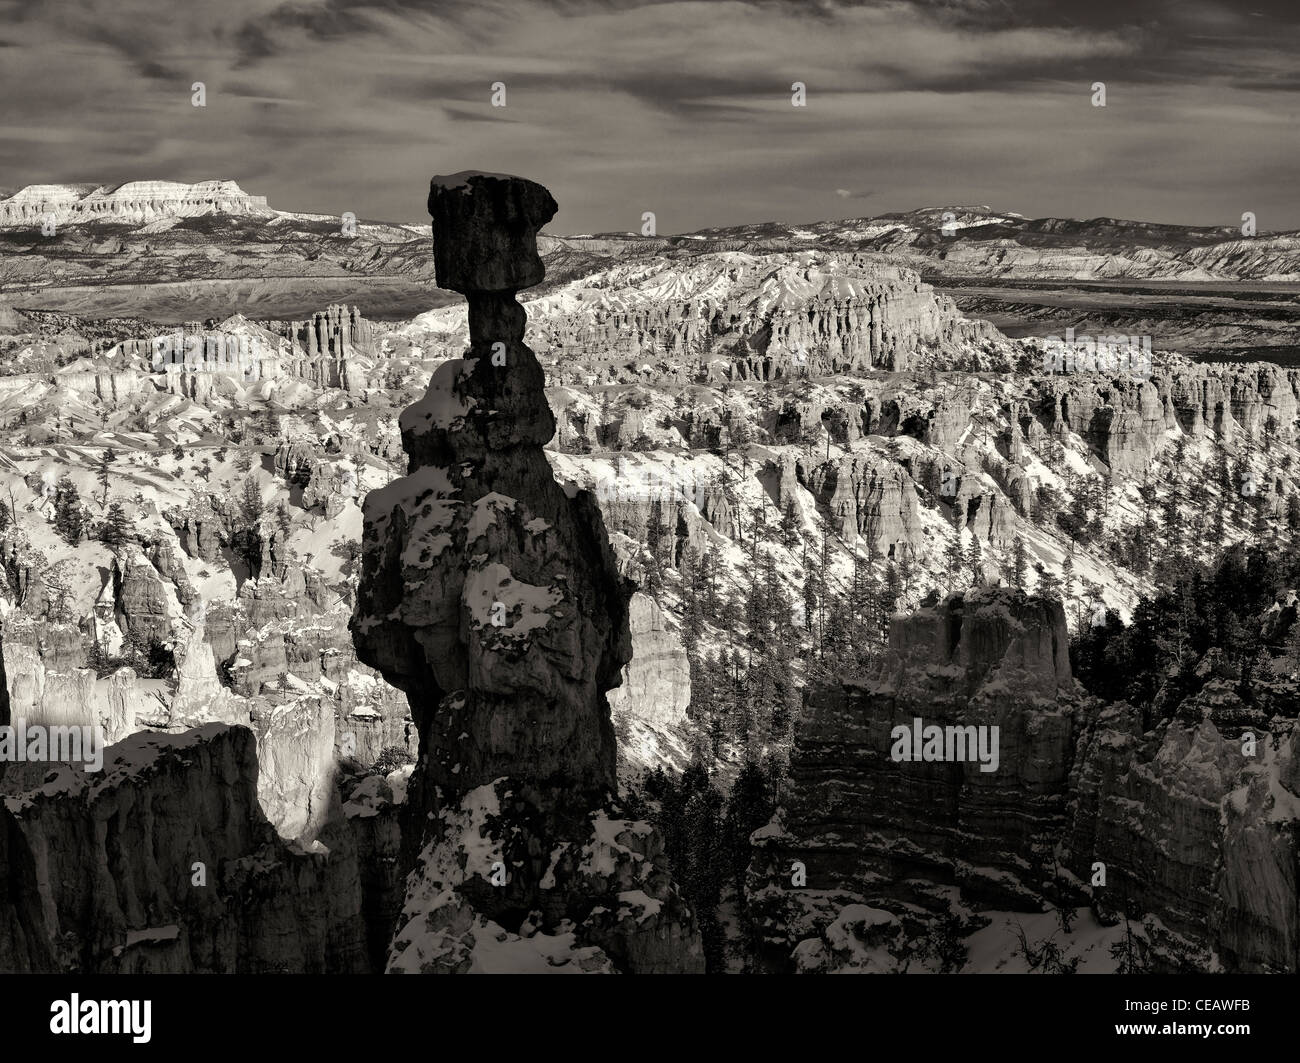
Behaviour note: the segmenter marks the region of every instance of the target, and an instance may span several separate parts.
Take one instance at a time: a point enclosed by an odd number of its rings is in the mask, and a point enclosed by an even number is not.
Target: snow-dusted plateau
[[[805,225],[753,225],[668,237],[567,235],[545,188],[501,174],[434,179],[430,227],[281,212],[230,181],[31,186],[0,200],[0,543],[3,670],[0,723],[103,729],[103,770],[0,754],[0,970],[81,972],[1300,971],[1300,622],[1300,368],[1300,234],[1026,217],[968,205]],[[943,757],[891,758],[891,730],[918,721],[957,737],[996,727],[997,769]]]

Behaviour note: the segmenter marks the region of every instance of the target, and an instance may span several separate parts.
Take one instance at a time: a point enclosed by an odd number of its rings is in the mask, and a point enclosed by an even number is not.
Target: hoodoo
[[[555,431],[541,366],[524,341],[525,315],[515,293],[544,279],[535,236],[558,209],[548,190],[530,181],[502,175],[464,173],[433,179],[429,200],[438,284],[467,296],[470,351],[436,369],[425,398],[406,410],[400,421],[409,474],[366,498],[363,568],[352,628],[359,656],[407,694],[420,734],[420,762],[411,783],[412,807],[429,815],[425,845],[409,882],[405,910],[388,962],[391,970],[698,970],[704,963],[694,920],[658,859],[663,844],[650,825],[623,819],[615,803],[615,747],[607,697],[631,654],[627,611],[631,587],[619,574],[594,496],[556,483],[543,450]]]

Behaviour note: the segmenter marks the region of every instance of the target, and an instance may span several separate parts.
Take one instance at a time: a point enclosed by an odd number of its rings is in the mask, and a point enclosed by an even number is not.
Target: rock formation
[[[304,322],[274,323],[270,326],[288,337],[291,355],[295,360],[294,373],[323,387],[349,388],[349,363],[357,356],[374,356],[374,340],[371,326],[355,307],[333,305]]]
[[[622,819],[611,802],[616,783],[614,737],[607,696],[630,655],[627,599],[595,501],[587,491],[568,492],[553,480],[543,447],[555,431],[539,362],[523,341],[526,314],[514,295],[544,279],[534,236],[558,209],[548,191],[533,182],[496,175],[462,174],[433,180],[429,199],[438,283],[467,297],[470,350],[437,368],[425,397],[400,419],[409,475],[366,497],[362,578],[352,627],[360,658],[406,692],[420,733],[420,761],[411,780],[411,803],[430,819],[388,964],[394,970],[486,970],[506,954],[544,969],[653,971],[702,969],[702,953],[692,917],[658,860],[662,846],[651,827]]]
[[[4,801],[0,801],[0,973],[47,973],[55,969],[53,956],[49,946],[44,916],[37,896],[35,864],[27,841]],[[9,727],[12,722],[4,656],[0,652],[0,727]],[[6,774],[7,762],[0,759],[0,782]]]
[[[791,793],[783,814],[755,835],[756,855],[750,869],[749,891],[769,947],[800,969],[849,963],[833,946],[836,922],[851,905],[867,905],[906,920],[950,911],[956,886],[963,905],[1024,912],[1089,903],[1104,923],[1132,917],[1144,963],[1155,970],[1295,972],[1300,966],[1296,881],[1300,811],[1294,721],[1275,719],[1258,761],[1242,757],[1239,716],[1216,705],[1190,706],[1145,733],[1140,711],[1087,697],[1071,675],[1061,606],[1004,589],[970,591],[892,621],[887,661],[878,679],[844,684],[815,694],[798,727],[791,763]],[[978,762],[894,760],[892,729],[918,719],[941,728],[999,727],[998,768],[986,772]],[[806,867],[806,888],[792,888],[789,870],[796,859]]]
[[[346,830],[332,832],[323,848],[310,852],[284,845],[262,813],[258,800],[256,744],[250,730],[211,724],[180,735],[138,735],[107,750],[103,773],[89,775],[64,766],[48,783],[9,804],[32,853],[39,898],[60,969],[88,973],[190,973],[361,972],[368,969],[357,862]]]
[[[660,607],[649,595],[638,592],[631,596],[629,616],[633,655],[624,668],[622,684],[609,694],[612,716],[616,724],[634,720],[658,728],[669,728],[684,725],[691,696],[691,681],[689,660],[679,635],[670,628]]]
[[[620,365],[635,372],[648,363],[678,382],[700,379],[759,381],[836,372],[910,369],[925,351],[981,344],[997,335],[987,324],[963,319],[949,298],[938,295],[913,272],[872,257],[814,252],[751,254],[723,252],[618,267],[573,282],[527,304],[542,361],[553,366],[552,384],[574,383],[611,374],[621,379]],[[464,337],[463,310],[448,307],[423,316],[416,322],[453,346]]]
[[[233,181],[214,180],[188,184],[166,181],[137,181],[115,186],[57,185],[31,185],[0,201],[0,226],[40,225],[47,215],[53,215],[57,225],[98,220],[146,223],[162,218],[191,216],[212,213],[238,214],[268,212],[266,197],[248,195]]]

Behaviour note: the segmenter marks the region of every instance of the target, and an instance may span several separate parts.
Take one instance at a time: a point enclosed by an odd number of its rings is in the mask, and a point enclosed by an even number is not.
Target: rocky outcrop
[[[334,520],[358,494],[358,477],[355,463],[348,458],[335,461],[319,461],[314,464],[310,477],[303,491],[302,502],[304,508],[320,510],[327,520]]]
[[[869,454],[845,455],[839,462],[822,462],[805,471],[802,461],[795,467],[801,485],[807,487],[827,510],[839,535],[851,543],[859,535],[865,539],[876,556],[901,559],[907,553],[915,552],[921,545],[921,531],[916,492],[910,477],[902,467]]]
[[[789,801],[772,823],[755,834],[748,889],[765,941],[789,964],[820,969],[844,963],[827,944],[836,919],[852,904],[867,904],[905,919],[952,911],[954,886],[963,905],[1019,912],[1090,903],[1104,923],[1131,917],[1140,928],[1142,963],[1154,970],[1295,971],[1300,968],[1296,871],[1300,847],[1300,781],[1295,770],[1294,721],[1273,720],[1255,758],[1243,756],[1241,711],[1226,691],[1180,708],[1177,714],[1146,731],[1139,710],[1086,697],[1071,676],[1062,606],[1002,589],[983,589],[931,604],[891,624],[889,654],[879,677],[815,692],[796,732]],[[969,728],[997,728],[995,768],[969,753],[978,731],[946,746],[947,736]],[[939,729],[933,757],[911,736],[917,723]],[[791,885],[796,860],[806,870],[806,883]]]
[[[206,640],[204,627],[200,625],[191,631],[177,663],[177,686],[171,706],[170,724],[177,727],[192,727],[206,722],[248,723],[248,707],[219,681],[212,645]]]
[[[633,653],[632,658],[624,667],[622,684],[608,694],[612,717],[616,725],[635,722],[661,729],[680,727],[686,723],[686,711],[691,701],[691,679],[689,661],[680,637],[668,624],[662,610],[650,595],[637,592],[632,595],[629,610],[629,622]]]
[[[117,742],[135,732],[140,721],[166,717],[165,703],[153,692],[142,686],[133,668],[121,668],[99,680],[89,668],[60,672],[49,668],[35,646],[12,639],[5,639],[4,664],[8,674],[8,691],[14,717],[34,724],[71,725],[97,724],[103,728],[106,743]]]
[[[262,813],[258,800],[255,743],[251,731],[212,724],[180,735],[139,735],[106,751],[104,772],[89,776],[64,767],[44,786],[8,803],[32,855],[36,892],[59,969],[84,973],[190,973],[361,972],[369,969],[355,849],[346,830],[328,834],[325,848],[310,852],[284,845]]]
[[[1176,372],[1156,372],[1149,381],[1093,374],[1062,378],[1036,378],[1030,403],[1036,417],[1050,433],[1076,432],[1113,472],[1137,479],[1166,442],[1167,432],[1181,432],[1195,439],[1211,433],[1234,446],[1241,439],[1259,444],[1267,435],[1292,442],[1300,431],[1300,371],[1259,364],[1245,367],[1199,366]]]
[[[319,387],[347,389],[368,384],[365,375],[355,373],[355,358],[375,358],[375,343],[372,327],[355,307],[332,305],[303,322],[274,322],[269,325],[289,340],[290,370],[294,376],[310,381]]]
[[[791,761],[791,797],[784,816],[792,847],[781,851],[782,870],[797,858],[807,866],[809,885],[861,893],[866,903],[885,907],[913,901],[912,880],[955,885],[989,904],[1041,904],[1041,881],[1050,878],[1054,848],[1066,821],[1067,784],[1078,705],[1070,675],[1064,614],[1060,604],[991,592],[957,597],[891,623],[888,663],[880,679],[825,689],[815,695],[799,725]],[[915,719],[940,728],[999,728],[998,770],[981,770],[972,741],[967,761],[893,761],[894,727],[912,728]]]
[[[173,623],[180,615],[179,600],[154,565],[139,547],[128,544],[114,560],[112,572],[113,595],[119,626],[124,632],[139,636],[145,643],[169,641],[172,635]]]
[[[1090,881],[1099,862],[1106,868],[1106,886],[1091,890],[1095,906],[1112,921],[1135,911],[1144,917],[1149,963],[1166,970],[1215,970],[1290,973],[1300,970],[1300,906],[1297,902],[1297,862],[1300,857],[1300,794],[1294,721],[1276,720],[1251,730],[1258,738],[1258,753],[1243,755],[1242,726],[1233,726],[1212,711],[1185,713],[1153,731],[1144,732],[1139,711],[1120,704],[1098,715],[1081,737],[1071,777],[1074,806],[1065,837],[1065,863],[1082,882]]]
[[[335,713],[333,705],[321,697],[305,697],[271,711],[269,718],[258,729],[257,757],[259,766],[258,795],[263,811],[282,837],[310,842],[315,839],[326,823],[337,815],[335,740]]]
[[[542,368],[523,340],[525,316],[514,295],[543,279],[534,234],[557,210],[549,192],[530,181],[493,175],[463,174],[433,180],[429,199],[438,283],[467,297],[470,354],[438,367],[424,399],[405,411],[400,422],[410,473],[366,498],[363,569],[352,627],[359,657],[407,693],[420,736],[421,759],[411,779],[409,800],[431,817],[389,961],[393,970],[476,970],[504,957],[510,969],[523,969],[521,954],[532,954],[540,969],[702,970],[702,953],[693,919],[658,860],[662,843],[648,826],[619,820],[609,798],[616,786],[614,737],[607,696],[630,655],[627,597],[593,496],[555,483],[543,449],[556,427],[544,394]]]
[[[35,863],[23,833],[4,802],[0,800],[0,973],[48,973],[56,968],[50,947],[44,914],[38,901]],[[0,727],[9,727],[14,718],[11,714],[4,654],[0,651]],[[4,778],[8,764],[0,758],[0,783]]]

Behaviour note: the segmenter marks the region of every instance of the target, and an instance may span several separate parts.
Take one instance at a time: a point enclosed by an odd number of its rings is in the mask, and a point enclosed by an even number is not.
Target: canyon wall
[[[1257,721],[1225,691],[1199,699],[1145,732],[1140,711],[1087,697],[1071,675],[1062,606],[997,587],[959,594],[892,621],[887,662],[877,679],[843,684],[816,692],[797,728],[785,812],[757,834],[747,888],[768,944],[779,955],[825,951],[825,938],[844,909],[860,904],[904,920],[951,911],[956,887],[963,905],[1031,913],[1050,905],[1090,905],[1104,924],[1132,918],[1144,964],[1157,971],[1300,971],[1296,875],[1300,802],[1294,720]],[[992,772],[975,760],[896,760],[892,728],[919,720],[927,727],[999,727],[999,761]],[[1243,757],[1240,735],[1261,729],[1259,757]],[[806,886],[792,887],[790,870],[796,860],[806,868]]]
[[[326,844],[309,851],[282,843],[263,813],[258,798],[258,762],[254,735],[246,728],[209,724],[179,735],[140,734],[107,749],[103,773],[88,774],[71,767],[59,767],[42,787],[7,802],[31,851],[46,934],[54,944],[59,969],[87,973],[191,973],[362,972],[369,969],[355,846],[345,829],[329,832]]]

